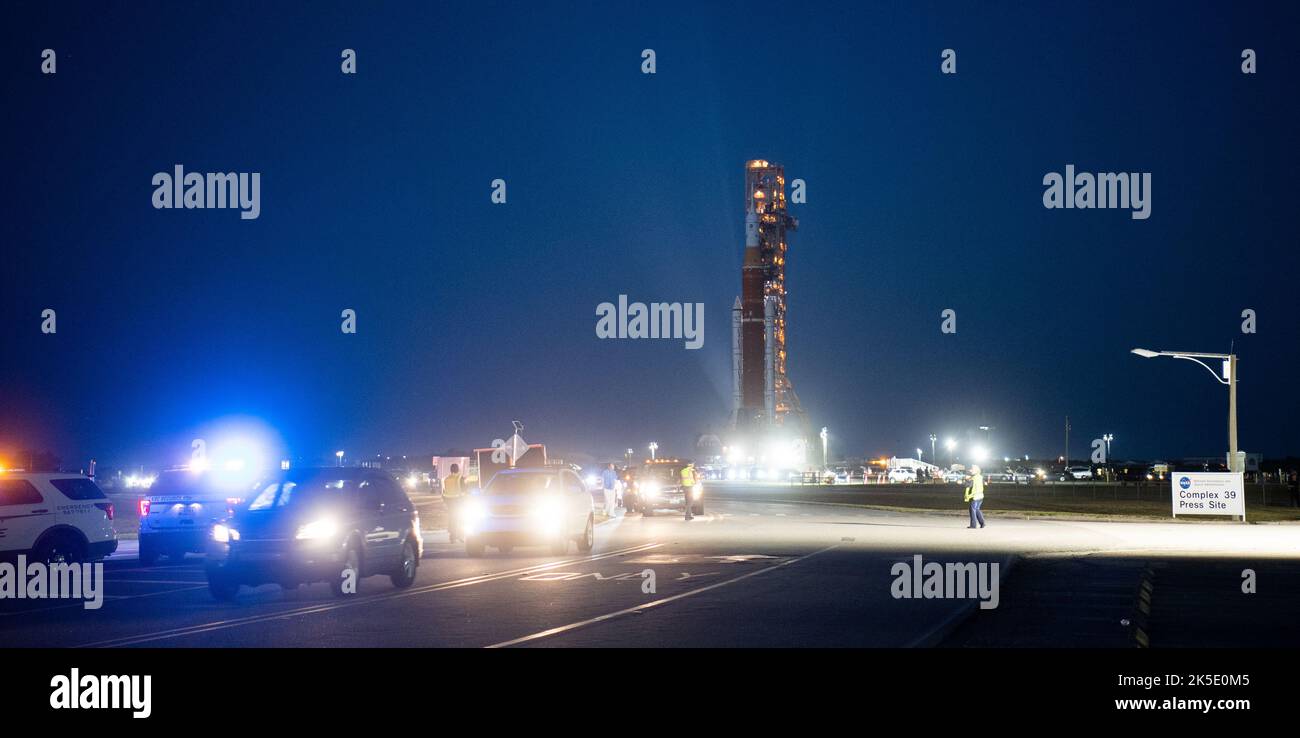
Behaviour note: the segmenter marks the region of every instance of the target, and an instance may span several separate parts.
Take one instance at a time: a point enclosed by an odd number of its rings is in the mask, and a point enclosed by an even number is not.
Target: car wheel
[[[562,537],[557,540],[553,541],[551,545],[551,551],[553,555],[562,556],[567,554],[569,539],[566,537]]]
[[[583,553],[590,552],[594,545],[594,518],[589,515],[584,532],[578,539],[578,550]]]
[[[344,559],[344,565],[330,584],[331,589],[335,596],[354,596],[358,589],[357,584],[361,574],[361,559],[360,554],[355,544],[349,544]],[[347,574],[349,570],[353,573],[352,578],[352,591],[347,591],[345,585],[348,581]]]
[[[139,541],[139,560],[142,566],[148,567],[155,565],[160,555],[160,553],[155,543],[142,538]]]
[[[38,545],[32,554],[35,560],[47,563],[78,563],[86,560],[86,545],[75,536],[69,533],[58,533],[48,537]]]
[[[465,538],[465,548],[468,556],[476,558],[484,556],[485,546],[482,541],[476,538]]]
[[[404,589],[410,586],[415,580],[419,564],[414,545],[408,540],[403,544],[400,561],[397,569],[390,577],[394,587]]]
[[[507,544],[496,547],[501,554],[506,555],[510,554],[513,550],[514,546],[510,544]]]
[[[208,583],[211,596],[218,601],[231,601],[236,599],[240,585],[234,578],[218,570],[208,570]]]

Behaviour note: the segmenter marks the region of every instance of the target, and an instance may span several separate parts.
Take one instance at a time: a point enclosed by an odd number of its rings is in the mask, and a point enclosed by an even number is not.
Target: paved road
[[[712,499],[707,514],[688,523],[675,516],[617,518],[597,528],[597,546],[591,555],[549,556],[544,548],[470,559],[441,532],[433,532],[414,587],[399,592],[383,576],[364,579],[357,598],[336,600],[323,583],[287,591],[273,585],[243,590],[236,603],[218,603],[208,596],[199,557],[174,565],[140,567],[129,541],[106,565],[108,601],[96,612],[77,604],[9,603],[0,612],[0,646],[275,646],[302,647],[393,646],[824,646],[1189,645],[1210,636],[1214,645],[1233,645],[1247,633],[1254,643],[1295,645],[1300,596],[1300,530],[1293,526],[992,520],[986,530],[967,530],[964,517],[940,514],[906,514],[838,506]],[[1000,606],[981,610],[971,598],[896,599],[892,566],[920,554],[925,562],[998,563]],[[1240,571],[1258,570],[1258,594],[1240,592]],[[1216,627],[1215,617],[1232,618],[1236,628]]]

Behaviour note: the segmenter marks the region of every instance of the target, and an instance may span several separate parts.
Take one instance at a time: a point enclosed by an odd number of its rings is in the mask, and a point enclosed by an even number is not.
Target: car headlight
[[[487,511],[485,503],[481,499],[475,498],[471,498],[462,505],[460,510],[460,514],[462,526],[468,529],[473,529],[487,517]]]
[[[648,482],[641,484],[639,489],[641,493],[648,497],[652,498],[658,496],[661,490],[661,488],[659,484],[655,482]]]
[[[564,515],[564,504],[562,500],[557,498],[547,498],[540,501],[533,509],[533,513],[539,523],[544,529],[553,530],[561,526]]]
[[[295,538],[299,540],[314,540],[332,537],[338,532],[338,525],[333,519],[327,518],[323,518],[303,525],[298,528]]]
[[[235,529],[223,524],[215,524],[212,529],[211,536],[213,540],[219,543],[226,543],[239,540],[239,532]]]

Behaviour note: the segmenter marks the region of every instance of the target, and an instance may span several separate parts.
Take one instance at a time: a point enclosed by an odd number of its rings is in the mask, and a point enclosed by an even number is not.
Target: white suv
[[[1065,469],[1061,477],[1062,481],[1069,480],[1077,480],[1092,479],[1094,475],[1090,466],[1072,466]]]
[[[0,472],[0,558],[26,554],[35,560],[74,562],[102,559],[116,551],[117,541],[112,522],[114,513],[113,504],[90,478],[74,473]]]

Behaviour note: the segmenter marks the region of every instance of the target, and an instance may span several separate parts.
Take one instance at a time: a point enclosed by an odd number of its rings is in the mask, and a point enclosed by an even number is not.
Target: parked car
[[[917,481],[917,470],[910,467],[894,467],[888,471],[887,479],[891,483],[913,483]]]
[[[1067,466],[1061,473],[1059,477],[1059,481],[1073,481],[1089,479],[1093,479],[1093,472],[1091,466]]]
[[[576,541],[579,551],[589,552],[594,544],[594,507],[592,497],[579,475],[568,468],[548,467],[506,469],[498,472],[480,493],[473,495],[462,504],[462,521],[467,555],[482,556],[487,546],[493,546],[503,553],[509,553],[516,545],[549,545],[554,555],[565,555],[571,541]]]
[[[38,561],[73,563],[102,559],[116,551],[118,543],[113,526],[114,505],[92,479],[76,473],[43,473],[0,471],[0,558],[15,558],[21,554]]]
[[[256,585],[270,582],[291,589],[304,582],[327,581],[336,595],[355,595],[356,589],[348,584],[371,575],[388,575],[396,588],[407,588],[414,582],[423,548],[417,511],[399,484],[384,471],[364,468],[324,467],[290,471],[255,486],[253,494],[226,519],[213,526],[208,543],[206,571],[211,594],[218,600],[234,599],[241,585]]]

